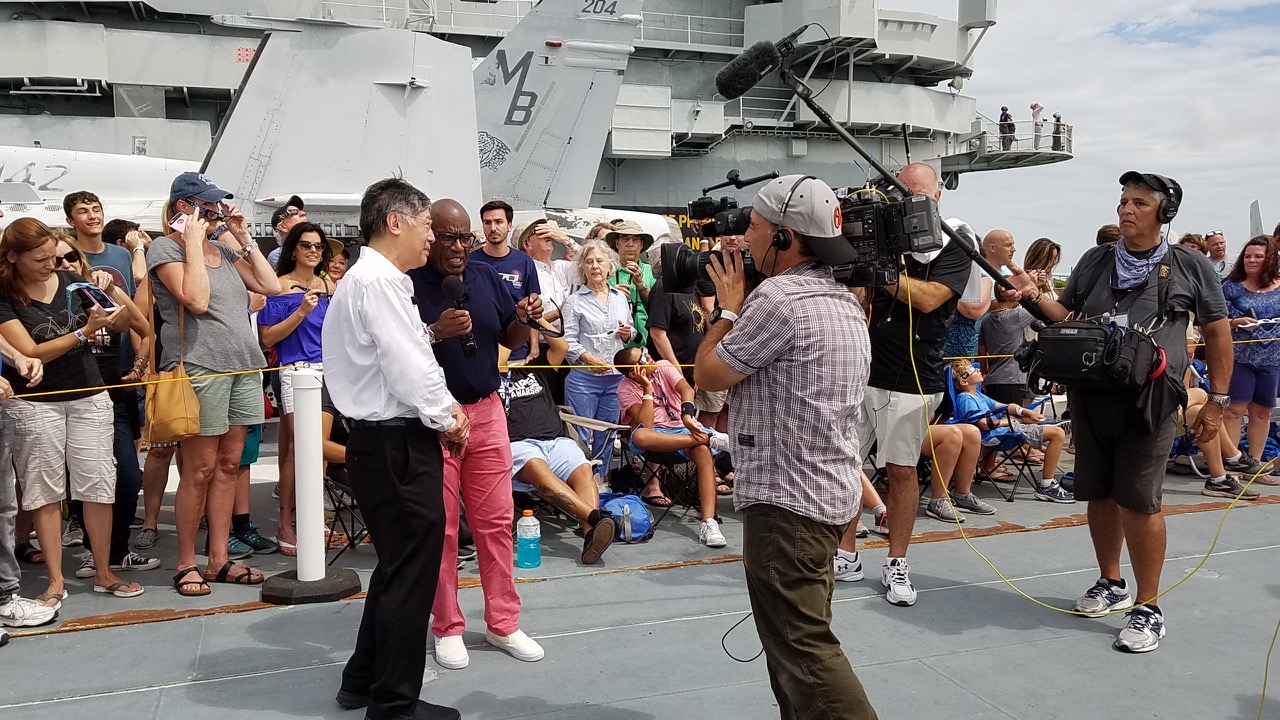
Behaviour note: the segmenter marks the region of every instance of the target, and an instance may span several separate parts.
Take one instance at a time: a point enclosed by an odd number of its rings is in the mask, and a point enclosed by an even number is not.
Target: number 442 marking
[[[581,13],[590,14],[600,14],[615,15],[617,3],[616,0],[587,0]]]

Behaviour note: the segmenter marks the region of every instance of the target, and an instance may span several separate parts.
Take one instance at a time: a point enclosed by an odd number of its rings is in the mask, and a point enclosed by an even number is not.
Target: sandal
[[[205,581],[214,583],[255,585],[263,583],[266,579],[261,573],[247,566],[239,566],[228,560],[215,575],[207,572],[203,574]],[[237,567],[243,568],[244,572],[234,577],[229,576],[230,571]]]
[[[668,508],[672,506],[673,502],[668,498],[661,494],[643,496],[641,499],[646,505],[659,508]]]
[[[279,549],[281,555],[287,557],[296,557],[297,553],[297,548],[296,544],[281,540],[277,537],[275,540],[278,545]]]
[[[108,593],[120,598],[132,598],[142,594],[146,589],[139,584],[136,590],[125,590],[124,588],[132,584],[124,581],[118,581],[108,586],[94,585],[93,591],[97,593]]]
[[[49,607],[56,610],[60,609],[62,605],[62,601],[69,597],[69,593],[65,589],[60,593],[43,593],[36,596],[35,600],[46,607]],[[50,600],[56,600],[56,605],[49,605],[45,604]]]
[[[45,564],[45,558],[43,552],[29,540],[22,543],[15,548],[15,554],[18,559],[29,564]]]
[[[195,566],[191,566],[184,569],[180,569],[177,574],[173,576],[173,584],[176,591],[181,595],[185,597],[195,597],[204,596],[210,594],[211,589],[205,580],[199,574],[199,569]],[[197,573],[197,580],[182,580],[193,572]]]
[[[719,482],[716,487],[717,495],[722,496],[727,496],[732,494],[733,490],[732,486],[725,482]]]

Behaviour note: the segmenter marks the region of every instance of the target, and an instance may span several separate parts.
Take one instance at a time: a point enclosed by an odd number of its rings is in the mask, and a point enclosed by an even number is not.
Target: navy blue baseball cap
[[[202,174],[192,171],[183,173],[176,177],[172,184],[169,201],[172,205],[178,201],[193,198],[207,202],[215,202],[232,198],[233,194],[218,187]]]

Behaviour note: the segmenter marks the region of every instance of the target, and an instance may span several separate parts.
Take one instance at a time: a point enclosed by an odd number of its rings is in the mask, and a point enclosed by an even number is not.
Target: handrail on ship
[[[1010,151],[1053,151],[1073,153],[1073,126],[1065,123],[1061,124],[1062,131],[1060,136],[1055,134],[1058,124],[1052,118],[1042,121],[1037,143],[1036,123],[1030,120],[1013,122],[1013,133],[1005,134],[999,122],[988,122],[984,127],[987,153]]]

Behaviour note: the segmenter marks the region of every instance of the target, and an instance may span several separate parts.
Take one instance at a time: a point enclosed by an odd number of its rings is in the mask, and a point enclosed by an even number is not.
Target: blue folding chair
[[[1030,449],[1026,436],[1008,427],[999,427],[982,432],[982,452],[975,475],[975,482],[989,482],[1006,502],[1013,502],[1019,482],[1025,479],[1033,491],[1039,487],[1026,450]],[[945,425],[963,423],[976,424],[982,420],[1008,416],[1008,405],[996,405],[992,410],[979,413],[963,413],[957,400],[959,394],[949,365],[945,370],[948,392],[953,410],[952,417],[944,421]],[[1016,471],[1014,482],[1007,494],[994,477],[996,473],[1005,468]],[[1024,407],[1034,410],[1044,405],[1051,398],[1046,394]],[[984,468],[984,463],[993,453],[1000,459],[991,469]]]

